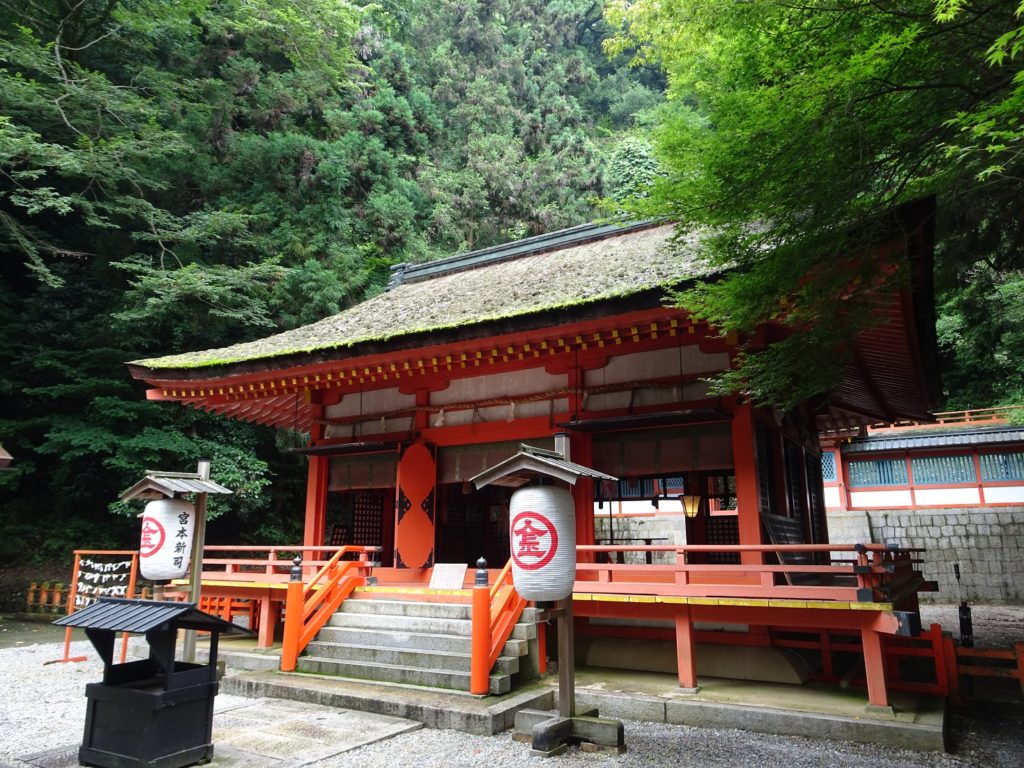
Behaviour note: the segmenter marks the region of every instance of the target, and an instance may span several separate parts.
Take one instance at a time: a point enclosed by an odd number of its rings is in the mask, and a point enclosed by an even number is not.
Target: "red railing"
[[[932,422],[900,421],[888,423],[875,424],[868,427],[868,433],[903,431],[911,429],[915,430],[956,426],[968,426],[982,424],[1006,424],[1012,414],[1021,412],[1024,406],[1016,405],[987,408],[944,412],[937,412],[933,414],[936,419]]]
[[[364,585],[374,565],[370,560],[370,555],[380,551],[380,547],[343,546],[322,566],[308,582],[302,581],[302,567],[295,565],[290,569],[280,670],[288,672],[294,671],[299,655],[356,587]],[[359,560],[342,560],[346,554],[358,555]]]
[[[302,556],[304,571],[312,573],[313,569],[324,566],[339,550],[339,546],[293,546],[207,545],[204,549],[202,580],[278,582],[288,582],[294,556]],[[363,549],[379,551],[379,548],[348,547],[348,551],[359,551]]]
[[[920,550],[894,549],[878,544],[854,545],[793,545],[650,545],[579,545],[576,551],[591,557],[601,555],[606,562],[578,561],[574,592],[675,596],[815,600],[855,602],[893,602],[928,587],[915,568],[914,554]],[[647,565],[611,563],[614,555],[626,552],[641,552],[647,557],[670,553],[674,562]],[[723,554],[756,561],[725,564],[700,561]],[[776,562],[763,562],[765,555]]]
[[[527,603],[518,593],[513,584],[510,559],[506,564],[491,586],[481,584],[474,587],[472,610],[471,677],[470,692],[479,695],[489,693],[489,674],[500,655]]]

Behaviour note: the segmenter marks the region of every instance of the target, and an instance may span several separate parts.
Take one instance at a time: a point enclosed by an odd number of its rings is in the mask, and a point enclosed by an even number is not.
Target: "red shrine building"
[[[579,561],[574,603],[582,634],[639,635],[675,642],[681,686],[695,687],[697,644],[708,642],[773,643],[771,627],[851,632],[863,644],[870,703],[886,705],[885,639],[906,633],[920,584],[907,553],[829,545],[818,432],[874,422],[927,419],[936,393],[931,288],[932,208],[922,203],[895,213],[890,239],[877,245],[883,259],[907,261],[911,277],[904,288],[879,298],[880,321],[850,341],[852,352],[841,382],[828,397],[785,413],[709,392],[708,378],[732,365],[738,345],[666,301],[666,291],[703,277],[690,241],[674,239],[671,224],[587,225],[427,263],[394,267],[388,290],[333,317],[258,341],[130,363],[131,375],[147,383],[149,399],[177,402],[234,418],[310,434],[303,547],[380,547],[377,584],[423,588],[435,563],[473,564],[482,555],[495,570],[509,561],[508,502],[513,489],[496,484],[477,490],[469,480],[518,452],[523,445],[558,456],[616,480],[583,478],[572,487]],[[649,515],[673,521],[670,535],[619,538],[601,523],[602,515],[638,502]],[[745,627],[710,639],[708,625]],[[683,498],[697,499],[685,514]]]

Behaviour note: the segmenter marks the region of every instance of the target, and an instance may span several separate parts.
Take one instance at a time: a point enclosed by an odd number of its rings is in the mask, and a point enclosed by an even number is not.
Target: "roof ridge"
[[[599,223],[593,222],[502,244],[457,254],[438,260],[416,264],[404,263],[393,265],[386,290],[390,291],[402,284],[424,281],[452,273],[519,258],[631,232],[665,223],[663,219],[647,219],[626,223]]]

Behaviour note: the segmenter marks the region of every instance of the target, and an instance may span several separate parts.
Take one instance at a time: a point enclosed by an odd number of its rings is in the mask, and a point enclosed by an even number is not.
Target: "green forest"
[[[838,368],[805,363],[809,343],[842,356],[843,340],[872,319],[868,288],[878,288],[878,275],[852,274],[834,254],[865,247],[882,212],[926,195],[937,199],[936,295],[946,409],[1024,403],[1024,3],[955,0],[759,2],[618,0],[382,0],[0,0],[0,442],[14,457],[13,471],[0,473],[0,554],[41,562],[66,559],[73,547],[123,547],[137,537],[135,511],[113,501],[148,468],[190,470],[201,457],[213,460],[213,477],[237,493],[212,507],[211,541],[295,541],[305,486],[304,459],[285,450],[301,438],[146,399],[123,365],[128,360],[231,344],[310,323],[383,290],[392,264],[425,261],[611,216],[668,217],[684,230],[707,228],[703,258],[732,268],[726,278],[674,297],[725,332],[745,331],[771,320],[794,329],[785,342],[748,357],[717,386],[785,407],[827,389]],[[849,311],[833,311],[841,291]]]

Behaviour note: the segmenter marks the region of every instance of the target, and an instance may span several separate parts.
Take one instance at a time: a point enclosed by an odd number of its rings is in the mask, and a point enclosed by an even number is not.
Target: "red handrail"
[[[474,587],[472,609],[472,630],[470,692],[479,695],[487,694],[489,690],[489,675],[528,602],[514,588],[510,559],[490,587],[483,584]]]
[[[298,657],[329,619],[356,587],[364,585],[373,565],[369,560],[369,555],[381,551],[379,547],[343,546],[316,572],[309,582],[304,583],[301,578],[301,569],[297,566],[293,568],[288,586],[281,664],[281,670],[287,672],[294,671]],[[359,561],[342,560],[343,556],[350,553],[359,554]]]
[[[646,594],[674,596],[833,600],[848,602],[897,602],[926,585],[915,567],[917,549],[890,548],[883,544],[829,545],[800,544],[784,545],[579,545],[577,551],[583,553],[605,553],[636,552],[651,556],[655,553],[675,553],[674,562],[645,565],[587,562],[578,562],[574,592],[618,594]],[[689,563],[689,554],[739,554],[745,552],[776,554],[778,563]],[[795,562],[784,555],[826,553],[847,557],[830,564],[821,564],[808,557],[805,562]],[[784,575],[787,583],[775,583],[775,575]]]

